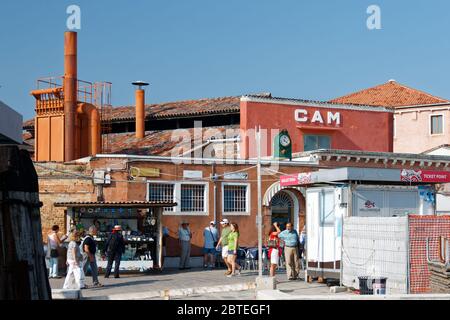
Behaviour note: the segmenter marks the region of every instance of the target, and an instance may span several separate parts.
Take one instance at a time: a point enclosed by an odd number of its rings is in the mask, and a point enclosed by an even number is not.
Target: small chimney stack
[[[64,150],[64,161],[70,161],[75,159],[75,124],[76,120],[77,94],[78,89],[77,86],[77,33],[71,31],[69,32],[65,32],[64,61],[64,81],[63,85],[64,91],[64,112],[65,116],[64,123],[65,128],[64,133],[65,137]]]
[[[131,84],[138,87],[137,88],[135,94],[136,114],[135,119],[136,117],[136,138],[141,139],[143,139],[145,135],[145,92],[144,87],[149,85],[150,84],[142,81],[136,81]]]

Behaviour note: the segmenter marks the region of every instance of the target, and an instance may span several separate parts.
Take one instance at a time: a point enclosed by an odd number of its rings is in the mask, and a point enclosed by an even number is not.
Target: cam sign
[[[317,123],[324,124],[326,120],[326,124],[330,125],[334,122],[337,126],[341,124],[341,117],[340,112],[336,112],[334,113],[330,111],[326,112],[326,117],[323,117],[320,111],[316,110],[313,115],[310,121],[312,123]],[[302,109],[298,109],[296,110],[295,111],[295,121],[303,123],[305,123],[309,121],[309,115],[307,110]]]

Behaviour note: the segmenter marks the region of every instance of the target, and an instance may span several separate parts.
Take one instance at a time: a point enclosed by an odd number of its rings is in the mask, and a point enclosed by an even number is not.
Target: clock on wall
[[[285,128],[275,137],[274,142],[274,157],[277,158],[281,158],[288,159],[292,160],[292,142],[288,132]]]

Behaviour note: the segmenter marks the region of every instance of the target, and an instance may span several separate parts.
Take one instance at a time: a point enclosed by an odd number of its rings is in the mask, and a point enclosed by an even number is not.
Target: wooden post
[[[0,146],[0,300],[46,300],[51,299],[51,292],[46,265],[42,237],[42,232],[39,208],[42,204],[39,200],[38,178],[32,162],[27,151],[18,149],[16,145]]]

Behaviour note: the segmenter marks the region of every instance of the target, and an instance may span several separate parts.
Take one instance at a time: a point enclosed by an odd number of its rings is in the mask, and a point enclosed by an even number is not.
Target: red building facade
[[[393,109],[385,107],[362,106],[279,98],[271,98],[256,96],[246,96],[241,98],[241,119],[240,123],[241,135],[241,158],[251,158],[256,155],[252,143],[254,139],[254,128],[260,126],[266,138],[266,149],[262,151],[263,156],[269,156],[273,154],[273,141],[279,130],[286,129],[292,141],[292,152],[300,152],[323,149],[359,150],[381,152],[393,152],[392,138],[393,134]]]

